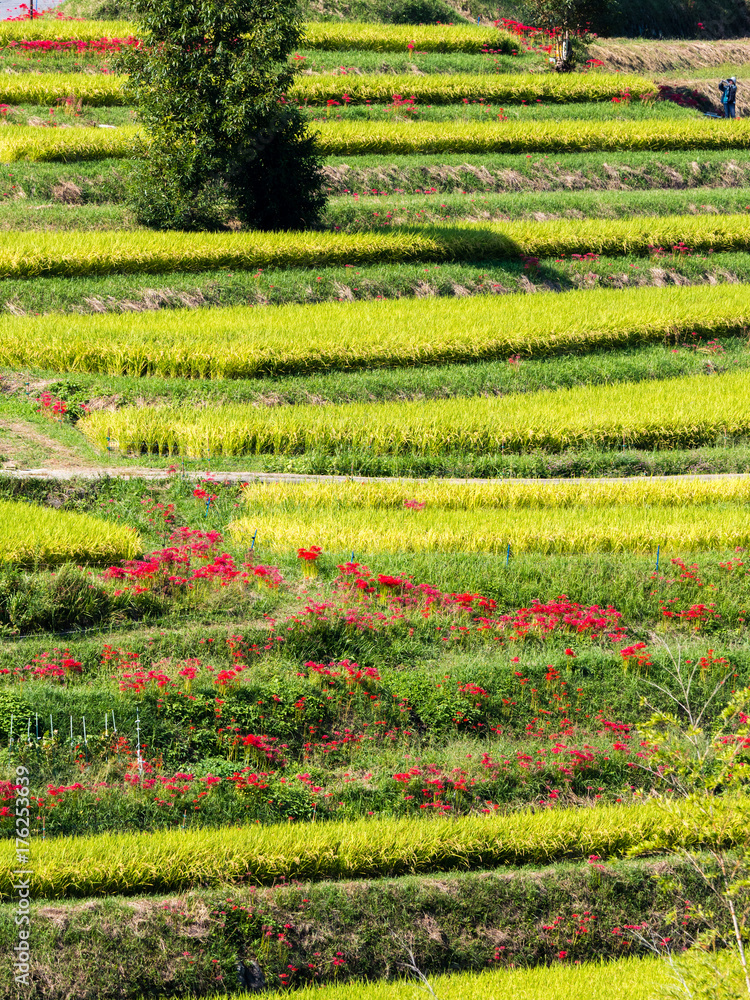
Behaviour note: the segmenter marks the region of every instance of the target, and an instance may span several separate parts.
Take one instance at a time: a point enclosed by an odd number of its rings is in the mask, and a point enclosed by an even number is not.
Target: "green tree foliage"
[[[619,12],[618,0],[524,0],[524,8],[528,18],[535,27],[549,30],[560,29],[576,32],[603,34],[608,34]]]
[[[295,0],[200,0],[133,0],[141,46],[124,55],[124,68],[130,75],[129,87],[148,137],[133,177],[132,200],[139,222],[158,228],[199,229],[219,228],[235,217],[248,226],[266,229],[291,229],[315,224],[325,200],[321,185],[320,161],[300,110],[284,101],[294,75],[287,58],[300,44],[302,26]]]

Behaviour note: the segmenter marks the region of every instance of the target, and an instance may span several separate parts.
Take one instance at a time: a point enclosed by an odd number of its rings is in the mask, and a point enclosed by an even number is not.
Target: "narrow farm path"
[[[76,479],[122,478],[129,479],[162,480],[170,478],[170,474],[162,469],[131,467],[93,467],[89,466],[63,467],[48,467],[21,470],[5,468],[0,469],[0,474],[22,480],[37,479],[55,481],[66,481]],[[267,473],[252,471],[217,472],[208,469],[185,471],[184,477],[191,480],[204,480],[208,477],[218,483],[272,482],[366,482],[401,481],[410,477],[373,477],[361,476],[285,473]],[[657,477],[666,480],[698,480],[749,479],[750,473],[689,473]],[[576,482],[597,483],[606,478],[622,482],[642,481],[647,476],[620,477],[576,478]],[[541,482],[548,483],[558,483],[571,482],[570,478],[519,479],[513,478],[512,482],[525,483]],[[492,480],[477,478],[446,478],[440,481],[456,483],[484,483]],[[412,482],[432,482],[427,478],[412,478]]]

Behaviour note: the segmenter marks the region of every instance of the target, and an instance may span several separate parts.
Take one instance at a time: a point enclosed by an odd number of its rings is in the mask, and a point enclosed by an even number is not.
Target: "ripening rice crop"
[[[473,153],[542,153],[600,151],[745,149],[750,147],[750,119],[728,121],[679,119],[660,121],[509,121],[496,123],[482,122],[387,122],[334,121],[313,123],[311,127],[323,155],[330,156]],[[131,155],[132,139],[138,130],[124,127],[114,130],[92,129],[31,129],[15,126],[5,130],[0,147],[0,162],[11,162],[23,159],[68,160],[70,145],[76,148],[75,158],[83,159],[87,141],[91,144],[92,158],[99,157],[99,132],[112,132],[113,150],[106,155],[124,157]],[[30,143],[27,132],[49,132],[37,145]]]
[[[350,264],[477,260],[583,253],[648,253],[653,246],[708,251],[747,250],[750,246],[750,229],[747,216],[743,215],[638,217],[633,219],[524,221],[466,225],[460,228],[420,227],[358,233],[286,232],[196,233],[140,231],[128,232],[60,232],[4,231],[0,233],[0,277],[73,276],[116,273],[190,271],[220,268],[315,267]]]
[[[733,547],[750,541],[750,521],[747,517],[750,483],[654,480],[631,483],[612,481],[559,483],[458,483],[407,481],[361,484],[352,482],[254,485],[246,488],[247,516],[233,523],[232,532],[237,541],[280,551],[303,547],[311,540],[325,549],[369,555],[381,552],[458,552],[503,553],[509,544],[514,552],[583,553],[606,551],[654,552],[659,544],[667,552]]]
[[[305,25],[304,48],[324,50],[360,50],[384,52],[406,52],[411,43],[417,51],[479,53],[488,49],[510,53],[518,49],[518,39],[508,32],[492,28],[469,25],[398,25],[343,22],[339,23],[312,22]],[[129,37],[135,30],[135,25],[125,21],[88,21],[48,18],[29,20],[0,22],[0,46],[10,40],[93,40]]]
[[[203,311],[198,322],[195,310],[77,316],[51,314],[33,317],[0,316],[0,366],[95,372],[118,375],[200,378],[240,378],[325,371],[503,359],[519,354],[524,358],[641,345],[681,336],[694,341],[693,332],[707,338],[743,333],[750,324],[750,303],[743,285],[726,284],[710,287],[676,287],[566,292],[556,296],[507,295],[496,298],[432,299],[278,306],[273,308],[239,307]]]
[[[551,74],[498,74],[494,75],[452,74],[409,76],[379,74],[348,77],[344,86],[340,78],[329,75],[299,78],[288,93],[292,99],[314,105],[341,98],[345,92],[353,102],[389,103],[394,94],[414,95],[419,102],[434,104],[460,103],[464,98],[506,103],[540,99],[558,102],[607,100],[627,89],[635,96],[655,94],[656,85],[644,78],[632,75],[559,75]],[[0,102],[43,104],[74,95],[89,105],[116,105],[128,103],[130,99],[125,93],[125,76],[110,73],[84,74],[37,73],[33,74],[4,74],[0,82]]]
[[[19,73],[15,74],[3,73],[0,77],[0,102],[15,104],[47,104],[72,96],[91,106],[104,106],[121,105],[127,103],[123,90],[123,77],[107,73],[88,74],[78,73]]]
[[[647,803],[633,807],[619,806],[510,813],[505,816],[362,820],[309,825],[245,826],[193,831],[167,831],[150,834],[118,834],[57,838],[36,842],[30,888],[32,898],[75,898],[108,894],[134,895],[177,891],[196,885],[215,885],[234,880],[272,885],[281,880],[392,876],[410,873],[549,862],[556,860],[623,853],[646,840],[659,839],[665,847],[678,845],[685,834],[679,805],[668,815],[658,805]],[[13,900],[16,860],[13,840],[0,841],[0,900]],[[733,818],[730,801],[716,807],[728,811],[725,826],[728,841],[744,831],[741,819]]]
[[[675,120],[616,121],[572,121],[432,122],[394,122],[336,121],[316,123],[310,127],[317,133],[319,147],[325,156],[346,156],[370,154],[396,155],[458,153],[507,153],[717,149],[744,149],[750,147],[750,120],[681,119]]]
[[[22,564],[57,564],[68,561],[95,562],[111,562],[136,556],[141,549],[139,538],[134,529],[106,522],[84,514],[65,512],[21,502],[0,501],[0,561]]]
[[[640,958],[630,957],[610,962],[588,962],[571,964],[564,954],[559,963],[531,968],[495,969],[474,973],[457,973],[429,978],[435,996],[443,1000],[571,1000],[651,1000],[654,996],[665,995],[671,975],[667,961],[658,957]],[[374,1000],[424,1000],[425,988],[413,980],[387,980],[336,984],[312,985],[294,990],[298,1000]],[[734,953],[716,953],[716,962],[740,995],[744,987],[741,966]],[[288,991],[270,994],[267,1000],[278,1000],[289,995]],[[236,1000],[252,1000],[253,994],[237,995]]]
[[[120,38],[132,36],[134,25],[125,21],[106,21],[67,19],[51,17],[42,17],[16,21],[0,20],[0,45],[6,45],[9,41],[32,40],[79,40],[88,41],[106,38]]]
[[[269,454],[292,455],[312,451],[331,454],[347,449],[369,449],[372,455],[417,455],[526,453],[541,449],[555,453],[571,448],[653,448],[692,447],[750,434],[750,373],[739,371],[717,376],[694,376],[651,382],[588,386],[499,397],[315,406],[307,405],[262,408],[247,404],[230,404],[205,410],[182,407],[126,407],[114,413],[94,412],[78,424],[95,445],[104,451],[108,435],[119,443],[120,450],[192,456]]]
[[[421,76],[381,74],[348,75],[344,78],[327,74],[301,77],[296,80],[290,92],[292,98],[313,105],[321,105],[330,100],[342,101],[344,93],[352,103],[389,103],[395,94],[416,98],[417,103],[436,105],[460,104],[463,99],[476,100],[481,98],[490,103],[516,103],[540,100],[556,103],[609,100],[628,90],[633,97],[654,96],[657,89],[653,81],[640,76],[620,74],[572,74],[538,73],[481,75],[465,74],[426,74]]]
[[[5,163],[20,161],[59,161],[68,162],[109,158],[122,158],[131,154],[138,129],[129,127],[117,128],[47,128],[20,126],[14,126],[0,130],[0,162]]]
[[[470,25],[410,25],[342,22],[338,23],[312,22],[306,25],[302,45],[305,49],[332,50],[360,50],[382,52],[406,52],[411,44],[416,51],[479,53],[489,49],[509,54],[518,49],[518,38],[509,32],[486,27]]]
[[[473,511],[550,509],[613,508],[640,506],[647,508],[676,507],[696,507],[721,504],[740,505],[750,503],[750,478],[705,480],[680,477],[625,479],[594,479],[558,481],[528,481],[494,480],[480,481],[399,479],[395,480],[256,483],[245,485],[244,498],[247,507],[257,512],[295,512],[299,509],[377,510],[396,511],[404,509],[405,503],[415,497],[429,509],[463,512]]]

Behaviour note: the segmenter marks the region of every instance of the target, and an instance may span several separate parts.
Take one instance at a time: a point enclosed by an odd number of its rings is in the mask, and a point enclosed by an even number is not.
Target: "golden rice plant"
[[[465,25],[412,25],[342,22],[311,22],[306,25],[302,46],[306,49],[329,50],[352,50],[386,52],[404,52],[411,43],[417,51],[479,53],[488,49],[510,53],[518,49],[518,39],[509,32],[483,26]]]
[[[511,480],[464,481],[434,479],[416,480],[408,478],[364,481],[331,481],[252,483],[245,486],[244,501],[254,512],[280,512],[335,509],[341,511],[376,509],[390,512],[404,509],[405,502],[415,498],[430,510],[488,513],[492,510],[526,510],[546,508],[558,512],[565,509],[640,507],[645,508],[714,506],[720,504],[741,505],[750,503],[750,478],[725,478],[706,480],[681,477],[651,477],[636,479],[604,479],[515,481]]]
[[[515,552],[582,553],[601,551],[653,552],[659,544],[666,551],[687,551],[745,545],[750,537],[746,508],[750,497],[750,480],[710,480],[658,479],[636,481],[502,482],[463,483],[439,481],[328,482],[253,484],[245,488],[246,516],[232,524],[233,537],[246,544],[255,535],[257,544],[276,550],[298,549],[313,540],[327,550],[375,554],[379,552],[504,552],[509,544]],[[416,499],[419,509],[406,505]]]
[[[42,564],[59,564],[68,561],[102,563],[111,563],[134,557],[142,550],[140,540],[134,528],[109,523],[88,515],[51,509],[24,502],[0,501],[0,523],[3,527],[0,533],[0,563],[14,563],[23,565]]]
[[[674,287],[613,290],[572,291],[556,296],[509,295],[496,298],[410,299],[369,302],[279,306],[274,308],[236,307],[204,311],[196,324],[194,310],[165,310],[154,314],[54,315],[27,317],[0,314],[0,365],[7,367],[37,367],[123,375],[200,378],[243,378],[330,370],[403,366],[541,356],[634,346],[699,333],[705,338],[743,333],[750,324],[750,306],[744,285],[723,284],[711,287]]]
[[[738,371],[709,377],[702,375],[651,382],[588,386],[499,397],[348,404],[323,407],[311,405],[262,408],[247,404],[229,404],[200,411],[190,407],[125,407],[114,413],[98,411],[78,423],[86,436],[103,451],[108,436],[117,441],[122,451],[153,452],[199,457],[207,455],[300,454],[310,451],[335,453],[343,449],[369,449],[374,456],[391,454],[436,456],[451,453],[525,453],[541,449],[552,452],[581,447],[611,448],[624,447],[651,448],[694,447],[750,434],[750,372]]]
[[[590,809],[558,809],[536,813],[518,812],[501,816],[371,819],[320,824],[237,827],[193,831],[169,830],[150,834],[130,833],[58,838],[36,842],[30,888],[32,898],[61,899],[117,894],[130,895],[179,891],[197,885],[215,885],[236,880],[271,885],[283,878],[309,880],[389,876],[453,869],[548,863],[555,860],[624,854],[645,840],[659,839],[666,849],[678,846],[686,835],[682,822],[684,806],[677,805],[668,815],[655,803],[632,806],[600,806]],[[17,866],[13,841],[0,841],[0,900],[15,899],[13,885]],[[726,829],[728,839],[745,835],[741,819],[735,818],[730,799],[716,805],[727,814]]]
[[[128,127],[107,129],[91,128],[40,128],[19,125],[0,130],[0,162],[5,163],[20,161],[58,161],[69,162],[107,158],[121,158],[129,156],[139,129]]]
[[[674,978],[666,961],[660,957],[630,957],[612,961],[573,963],[569,960],[528,968],[487,969],[477,973],[455,973],[430,977],[429,981],[435,996],[443,1000],[567,1000],[650,1000],[659,996],[667,997],[670,985],[674,990]],[[413,979],[313,984],[295,990],[295,996],[303,1000],[391,1000],[424,1000],[425,988]],[[741,966],[735,953],[728,950],[712,954],[711,958],[725,976],[722,986],[731,985],[735,996],[741,996],[745,986]],[[280,1000],[289,996],[289,991],[267,994],[268,1000]],[[688,970],[693,959],[689,952],[681,961],[681,968]],[[237,1000],[254,1000],[255,994],[237,994]]]
[[[750,249],[750,231],[746,215],[668,216],[615,219],[528,221],[465,225],[460,228],[426,226],[359,233],[301,232],[191,233],[142,231],[128,232],[59,232],[3,231],[0,235],[0,277],[71,276],[125,272],[197,271],[225,267],[237,268],[327,266],[349,264],[476,260],[582,253],[648,253],[651,246],[669,248],[678,243],[695,251],[726,251]]]
[[[72,96],[83,101],[86,105],[101,106],[121,105],[127,103],[123,93],[123,78],[114,74],[104,73],[91,74],[77,73],[27,73],[9,74],[3,73],[0,77],[0,102],[12,104],[24,103],[29,104],[47,104]]]
[[[604,74],[506,73],[489,75],[464,73],[460,74],[427,74],[421,75],[369,74],[341,77],[328,74],[300,77],[295,82],[290,92],[291,97],[312,105],[323,105],[330,100],[341,100],[345,93],[353,103],[389,103],[394,94],[415,97],[418,103],[437,105],[460,104],[463,99],[475,100],[481,98],[491,103],[518,103],[522,101],[581,102],[608,100],[627,90],[635,97],[655,96],[657,89],[653,81],[641,76],[620,74]]]
[[[377,154],[511,153],[715,149],[744,149],[750,147],[750,120],[681,119],[677,120],[613,121],[582,121],[424,122],[382,122],[336,121],[316,123],[310,127],[317,133],[318,145],[325,156]]]
[[[159,273],[176,270],[193,272],[224,267],[242,268],[303,266],[313,263],[320,267],[348,262],[357,264],[427,259],[437,255],[445,256],[446,248],[429,236],[414,232],[355,234],[320,232],[183,233],[139,230],[132,232],[18,232],[0,231],[0,277],[34,277],[44,275],[66,276],[136,272]]]
[[[312,543],[332,552],[358,552],[358,556],[371,557],[381,553],[423,552],[504,554],[509,544],[514,553],[581,554],[604,552],[656,553],[657,546],[670,553],[732,548],[750,543],[750,523],[745,506],[717,504],[684,508],[664,506],[652,507],[622,504],[615,507],[589,507],[584,503],[578,506],[456,510],[428,506],[422,510],[381,508],[298,507],[273,512],[262,508],[233,523],[231,530],[236,541],[249,546],[252,538],[256,538],[256,549],[287,552]],[[422,490],[416,485],[411,493],[421,503]]]
[[[107,21],[87,20],[66,20],[51,17],[18,21],[0,21],[0,45],[6,45],[10,41],[33,40],[82,40],[86,41],[116,38],[127,38],[133,35],[134,24],[120,20]]]
[[[337,121],[313,123],[309,128],[316,136],[319,149],[326,156],[476,153],[541,153],[597,151],[747,149],[750,145],[750,119],[739,119],[730,121],[669,119],[662,121],[577,121],[435,122],[381,122]],[[90,129],[54,129],[44,141],[45,160],[67,160],[67,148],[82,141],[72,133],[106,131]],[[33,147],[17,125],[2,140],[2,162],[32,158]],[[132,137],[137,130],[119,128],[118,133],[129,137],[107,155],[124,157],[131,155]],[[91,135],[92,148],[96,151],[98,139]],[[68,97],[69,92],[57,96]]]
[[[499,50],[509,53],[518,48],[518,39],[508,32],[488,27],[469,25],[399,25],[344,22],[337,23],[311,22],[305,26],[304,48],[324,50],[360,50],[390,52],[406,51],[411,42],[418,51],[479,53],[486,49]],[[135,24],[125,21],[69,20],[41,18],[32,20],[0,22],[0,46],[10,41],[47,39],[54,40],[96,40],[104,38],[127,38],[137,33]]]
[[[379,74],[348,77],[343,85],[340,77],[325,75],[297,78],[289,93],[290,98],[314,105],[340,98],[345,91],[353,102],[389,103],[395,93],[414,95],[419,102],[434,104],[460,103],[464,98],[506,103],[541,99],[558,102],[607,100],[628,88],[634,96],[655,95],[656,85],[645,78],[633,75],[579,74],[562,75],[551,74],[427,74],[423,76]],[[44,104],[74,94],[88,105],[116,105],[128,103],[124,88],[126,77],[117,74],[40,73],[36,74],[4,74],[0,84],[0,102]]]

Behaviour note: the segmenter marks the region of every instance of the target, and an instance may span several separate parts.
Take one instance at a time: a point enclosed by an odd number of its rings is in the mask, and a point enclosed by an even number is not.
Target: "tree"
[[[287,58],[300,43],[302,28],[296,0],[146,0],[133,0],[141,45],[123,56],[130,95],[134,98],[145,134],[132,180],[132,200],[139,222],[159,228],[198,229],[219,228],[234,217],[249,226],[266,229],[287,229],[314,225],[324,204],[319,156],[300,110],[285,99],[294,74]]]
[[[528,17],[536,27],[550,32],[555,30],[577,33],[587,33],[606,34],[612,25],[619,9],[616,0],[524,0],[524,6]]]

